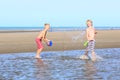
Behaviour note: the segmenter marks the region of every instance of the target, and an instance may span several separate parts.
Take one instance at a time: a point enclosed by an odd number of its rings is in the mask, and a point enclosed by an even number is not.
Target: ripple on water
[[[98,55],[104,59],[105,60],[94,62],[93,62],[90,60],[81,60],[77,57],[84,53],[84,50],[63,51],[53,52],[44,52],[41,54],[42,58],[42,60],[40,59],[34,59],[34,57],[35,53],[25,53],[7,54],[1,54],[0,57],[0,80],[119,80],[120,78],[120,65],[119,67],[120,62],[120,58],[119,54],[120,52],[120,48],[112,48],[108,49],[97,49],[96,51],[97,55]]]

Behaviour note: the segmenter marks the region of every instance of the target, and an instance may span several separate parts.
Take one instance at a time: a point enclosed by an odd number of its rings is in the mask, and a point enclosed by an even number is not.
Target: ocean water
[[[120,48],[110,48],[106,49],[96,49],[96,54],[103,58],[103,60],[98,60],[100,61],[93,62],[90,60],[80,60],[79,57],[81,55],[85,52],[84,50],[80,50],[64,51],[58,51],[44,52],[43,51],[41,55],[42,59],[36,59],[34,58],[35,54],[35,52],[22,53],[0,54],[0,80],[120,80]]]
[[[39,31],[43,29],[43,27],[0,27],[0,31]],[[62,27],[51,27],[49,31],[53,32],[54,31],[73,31],[84,30],[87,28],[85,27],[74,27],[76,26],[70,27],[66,27],[60,26]],[[98,30],[120,30],[120,27],[107,27],[101,26],[103,27],[94,27]]]

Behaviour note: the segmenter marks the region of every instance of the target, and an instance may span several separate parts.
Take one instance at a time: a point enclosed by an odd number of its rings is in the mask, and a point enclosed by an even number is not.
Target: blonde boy
[[[37,49],[36,55],[35,58],[40,58],[40,54],[42,51],[44,47],[43,48],[42,40],[47,43],[48,43],[49,40],[46,38],[47,32],[49,30],[50,26],[50,24],[44,24],[44,30],[42,30],[39,34],[36,39]]]
[[[91,20],[87,20],[86,23],[88,28],[86,30],[86,36],[88,41],[88,45],[86,49],[85,55],[88,56],[88,52],[91,51],[92,55],[92,59],[93,61],[96,60],[96,56],[94,55],[96,55],[94,50],[95,44],[95,34],[97,33],[94,28],[93,26],[93,22]]]

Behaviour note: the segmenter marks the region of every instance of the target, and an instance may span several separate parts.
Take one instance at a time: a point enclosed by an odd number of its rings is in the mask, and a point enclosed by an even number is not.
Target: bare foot
[[[94,62],[97,60],[94,58],[90,59]]]
[[[90,59],[88,55],[82,55],[81,54],[80,59],[85,59],[83,60],[87,59],[86,60]]]

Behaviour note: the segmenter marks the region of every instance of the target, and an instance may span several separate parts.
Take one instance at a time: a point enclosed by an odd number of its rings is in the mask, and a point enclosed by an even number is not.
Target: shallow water
[[[55,52],[44,52],[41,54],[42,58],[42,60],[40,59],[36,59],[34,58],[35,54],[34,52],[27,53],[23,53],[5,54],[0,54],[0,80],[120,80],[120,48],[112,48],[110,49],[97,49],[96,51],[97,55],[101,56],[103,59],[96,62],[92,62],[91,60],[80,60],[79,57],[81,55],[84,53],[84,50],[63,51]]]

